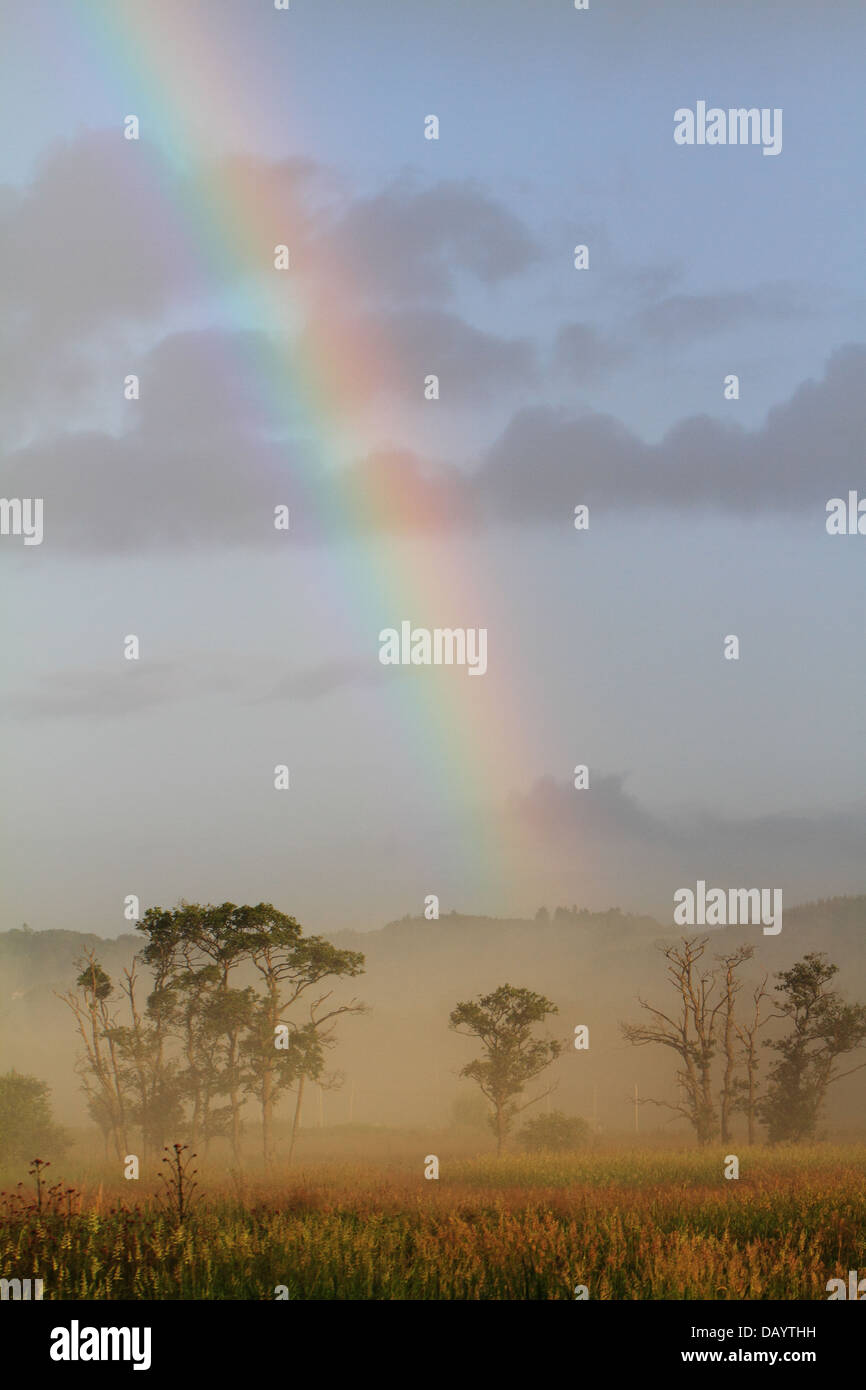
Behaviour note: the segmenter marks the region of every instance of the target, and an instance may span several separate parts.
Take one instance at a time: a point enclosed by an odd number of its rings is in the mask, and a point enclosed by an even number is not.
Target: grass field
[[[861,1145],[742,1151],[740,1179],[725,1180],[722,1153],[602,1150],[583,1155],[457,1159],[444,1163],[439,1180],[425,1180],[418,1162],[308,1164],[279,1181],[248,1180],[219,1188],[202,1177],[202,1196],[184,1221],[158,1208],[151,1191],[83,1182],[53,1215],[6,1203],[0,1224],[0,1277],[43,1278],[45,1299],[268,1299],[283,1285],[291,1299],[573,1299],[580,1283],[593,1299],[826,1299],[826,1280],[866,1266],[866,1147]]]

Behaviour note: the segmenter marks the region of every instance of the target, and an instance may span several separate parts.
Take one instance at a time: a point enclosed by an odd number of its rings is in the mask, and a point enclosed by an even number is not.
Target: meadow
[[[59,1186],[55,1201],[34,1209],[32,1179],[14,1197],[7,1184],[0,1200],[0,1275],[43,1278],[45,1298],[273,1300],[280,1285],[289,1299],[344,1300],[573,1300],[577,1284],[587,1286],[589,1298],[607,1300],[825,1300],[827,1279],[866,1269],[866,1144],[820,1145],[782,1149],[741,1148],[739,1179],[724,1179],[722,1151],[601,1147],[566,1155],[447,1156],[437,1180],[424,1180],[423,1164],[405,1154],[337,1161],[304,1156],[303,1163],[276,1177],[228,1175],[201,1167],[193,1207],[181,1217],[159,1200],[156,1186],[100,1181],[95,1173]]]

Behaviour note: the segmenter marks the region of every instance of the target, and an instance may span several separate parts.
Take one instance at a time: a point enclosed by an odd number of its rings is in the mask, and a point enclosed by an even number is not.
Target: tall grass
[[[289,1181],[247,1183],[244,1202],[227,1190],[206,1190],[200,1205],[181,1219],[145,1193],[133,1206],[125,1189],[108,1196],[85,1190],[70,1209],[40,1211],[12,1203],[0,1220],[0,1277],[43,1278],[46,1299],[272,1299],[281,1284],[292,1299],[573,1299],[576,1284],[585,1284],[592,1299],[824,1299],[827,1280],[855,1267],[866,1273],[866,1148],[816,1147],[784,1151],[744,1150],[739,1180],[724,1180],[722,1154],[641,1152],[465,1160],[444,1164],[440,1181],[424,1181],[420,1168],[325,1165],[298,1171]]]

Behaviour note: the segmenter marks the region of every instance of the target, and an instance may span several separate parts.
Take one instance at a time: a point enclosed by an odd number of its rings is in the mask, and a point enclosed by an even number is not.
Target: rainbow
[[[247,336],[232,369],[264,404],[276,438],[303,435],[303,465],[287,464],[276,484],[274,503],[290,504],[293,530],[303,531],[305,515],[338,536],[327,550],[335,612],[351,607],[353,624],[375,661],[379,629],[408,619],[427,626],[478,626],[479,577],[473,572],[472,546],[461,546],[459,563],[445,571],[418,561],[400,529],[423,518],[430,496],[426,481],[412,470],[387,476],[387,485],[363,492],[347,464],[371,451],[361,416],[374,379],[388,373],[395,361],[389,342],[356,330],[336,306],[355,301],[341,265],[323,262],[321,247],[304,244],[304,208],[292,198],[292,181],[256,181],[249,157],[213,154],[230,105],[232,137],[238,150],[255,150],[274,112],[253,110],[251,84],[237,81],[224,31],[196,21],[192,9],[177,0],[154,0],[128,5],[122,0],[84,0],[69,36],[117,104],[119,140],[126,114],[139,114],[142,134],[133,154],[150,162],[159,215],[198,260],[203,288],[242,285],[230,301],[233,326],[258,329],[252,350]],[[461,910],[487,911],[492,901],[518,915],[511,893],[513,852],[501,843],[501,820],[486,804],[491,769],[505,767],[520,731],[516,710],[477,691],[484,681],[468,681],[455,670],[431,681],[405,670],[382,684],[393,700],[399,746],[424,766],[423,797],[435,796],[453,823],[461,864],[430,864],[432,881],[440,871],[465,894]],[[293,261],[288,273],[274,270],[274,247],[287,244]],[[276,10],[267,19],[278,27],[292,18]],[[496,635],[490,633],[491,668],[496,664]],[[308,254],[315,275],[305,274],[304,254]],[[381,798],[381,789],[371,788],[371,800]],[[248,22],[264,23],[262,12]]]

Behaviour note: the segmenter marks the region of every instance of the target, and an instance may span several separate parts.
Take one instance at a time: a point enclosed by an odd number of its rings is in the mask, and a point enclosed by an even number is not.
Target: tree
[[[752,994],[753,1007],[749,1022],[742,1024],[735,1020],[734,1024],[741,1047],[740,1056],[746,1071],[746,1081],[739,1079],[735,1082],[732,1106],[734,1110],[744,1111],[747,1117],[749,1145],[754,1144],[756,1136],[757,1102],[757,1076],[759,1065],[757,1042],[757,1034],[767,1020],[763,1015],[762,1002],[770,997],[766,988],[768,977],[766,972]]]
[[[786,1140],[797,1141],[814,1136],[829,1085],[865,1066],[865,1062],[841,1072],[836,1069],[837,1059],[866,1044],[866,1006],[844,1003],[839,993],[825,988],[839,968],[828,961],[825,952],[807,954],[789,970],[777,973],[776,977],[781,983],[774,988],[783,996],[775,1017],[787,1019],[791,1025],[790,1032],[782,1038],[764,1043],[780,1055],[770,1072],[767,1095],[758,1104],[759,1114],[767,1126],[771,1144]]]
[[[227,1133],[230,1108],[216,1106],[220,1083],[220,1070],[209,1020],[209,1004],[219,984],[219,973],[214,966],[209,965],[196,969],[189,966],[175,976],[165,994],[166,1009],[170,1014],[173,1028],[180,1044],[181,1060],[179,1083],[183,1097],[190,1106],[189,1132],[192,1148],[196,1150],[203,1139],[205,1158],[209,1153],[211,1140]]]
[[[239,926],[238,913],[244,912],[231,903],[214,906],[183,903],[174,915],[187,961],[192,956],[199,968],[209,963],[216,969],[215,989],[208,997],[204,1010],[205,1032],[211,1038],[219,1064],[218,1090],[228,1095],[230,1110],[230,1136],[234,1160],[239,1169],[242,1163],[241,1148],[242,1120],[241,1039],[252,1018],[253,992],[251,988],[238,989],[231,984],[232,975],[246,955],[246,944]]]
[[[148,938],[140,958],[153,971],[154,987],[147,1001],[147,1013],[154,1019],[160,1041],[156,1065],[163,1066],[164,1049],[173,1041],[179,1048],[177,1079],[178,1095],[191,1106],[189,1129],[192,1147],[197,1149],[202,1140],[206,1157],[213,1139],[227,1134],[232,1107],[216,1105],[223,1080],[214,1005],[223,982],[221,968],[200,951],[196,939],[197,910],[183,903],[178,909],[148,908],[137,928]]]
[[[228,1127],[235,1164],[241,1167],[242,1108],[245,1102],[242,1080],[242,1040],[254,1017],[255,993],[251,987],[238,988],[233,985],[234,974],[248,955],[243,929],[245,909],[228,902],[217,906],[183,903],[171,912],[158,907],[148,909],[137,928],[149,938],[140,958],[155,971],[157,988],[148,1005],[159,1010],[165,1004],[165,1019],[185,1028],[187,1045],[193,1048],[193,1072],[182,1080],[185,1089],[192,1093],[197,1122],[208,1138],[223,1131],[226,1115],[212,1106],[212,1098],[223,1093],[228,1097]],[[173,1012],[170,1003],[186,996],[187,1009],[177,1003]],[[195,1000],[195,1017],[189,1016],[189,1004]],[[207,1095],[207,1109],[203,1112],[202,1101]]]
[[[556,1040],[538,1040],[531,1037],[532,1027],[558,1012],[558,1008],[543,996],[527,989],[504,984],[490,994],[474,1000],[459,1003],[450,1015],[450,1028],[465,1036],[477,1037],[483,1043],[483,1056],[464,1065],[460,1074],[475,1081],[493,1108],[489,1121],[497,1141],[497,1155],[501,1154],[503,1143],[515,1116],[550,1092],[544,1092],[521,1105],[515,1104],[526,1085],[561,1054],[565,1044]]]
[[[45,1153],[60,1156],[68,1146],[68,1140],[63,1129],[53,1123],[47,1084],[35,1077],[12,1071],[0,1076],[0,1163],[9,1164],[30,1160]]]
[[[164,993],[158,990],[150,995],[143,1016],[136,998],[138,977],[137,964],[135,960],[132,967],[123,969],[120,989],[127,1001],[130,1023],[125,1026],[113,1026],[108,1034],[116,1049],[122,1065],[125,1085],[129,1094],[126,1113],[141,1129],[145,1158],[164,1146],[167,1136],[176,1133],[183,1120],[181,1101],[182,1091],[175,1063],[165,1057],[167,1012]]]
[[[93,950],[74,963],[81,969],[75,983],[80,993],[70,990],[59,996],[74,1014],[78,1031],[84,1046],[84,1055],[78,1064],[90,1110],[105,1133],[110,1133],[117,1158],[122,1161],[128,1150],[128,1093],[129,1079],[124,1070],[117,1037],[117,1019],[110,1002],[114,993],[114,985],[98,961]]]
[[[148,1001],[148,1012],[179,1040],[184,1065],[177,1078],[192,1106],[192,1144],[203,1134],[206,1148],[210,1138],[228,1129],[236,1162],[240,1167],[241,1107],[251,1093],[260,1103],[265,1164],[273,1162],[273,1117],[280,1094],[294,1085],[298,1089],[292,1140],[298,1129],[305,1078],[322,1079],[325,1051],[334,1045],[337,1019],[344,1014],[364,1012],[367,1008],[356,1000],[332,1005],[332,989],[318,987],[330,979],[363,973],[364,955],[338,949],[320,937],[305,938],[299,922],[268,904],[206,906],[184,903],[176,910],[148,909],[138,927],[148,938],[141,959],[155,971],[157,986]],[[235,987],[236,972],[242,967],[257,972],[262,990]],[[215,1106],[214,1099],[221,1094],[228,1096],[228,1107]],[[291,1009],[304,1005],[305,1017],[289,1017]]]
[[[298,1083],[298,1094],[293,1140],[300,1120],[301,1078],[320,1079],[323,1068],[325,1048],[333,1046],[337,1019],[346,1014],[361,1014],[367,1007],[356,999],[328,1006],[333,990],[316,991],[325,980],[344,977],[353,978],[364,972],[364,954],[341,949],[319,937],[304,938],[297,920],[277,912],[268,903],[238,910],[238,925],[244,936],[248,954],[264,985],[264,996],[260,998],[243,1050],[246,1063],[246,1080],[261,1103],[264,1159],[266,1166],[273,1162],[273,1111],[280,1092]],[[307,1017],[302,1023],[290,1017],[290,1012],[306,995]],[[284,1046],[276,1046],[276,1033],[282,1025]]]
[[[661,948],[668,963],[667,974],[679,997],[679,1010],[673,1017],[639,998],[640,1005],[649,1014],[651,1022],[640,1024],[622,1024],[621,1029],[626,1039],[635,1046],[658,1044],[674,1050],[682,1064],[676,1075],[681,1098],[678,1104],[656,1100],[647,1102],[667,1108],[686,1117],[693,1126],[699,1143],[708,1144],[718,1132],[718,1121],[712,1087],[712,1061],[715,1054],[717,1017],[725,1002],[724,994],[714,1000],[717,983],[716,972],[701,964],[709,939],[695,940],[683,938],[682,945]]]
[[[742,983],[736,973],[739,967],[753,957],[755,948],[751,945],[742,945],[727,955],[716,958],[724,968],[722,980],[723,997],[722,1003],[723,1069],[722,1086],[720,1096],[720,1136],[722,1144],[728,1144],[732,1138],[730,1122],[738,1098],[737,1073],[740,1058],[737,1046],[736,998]]]

